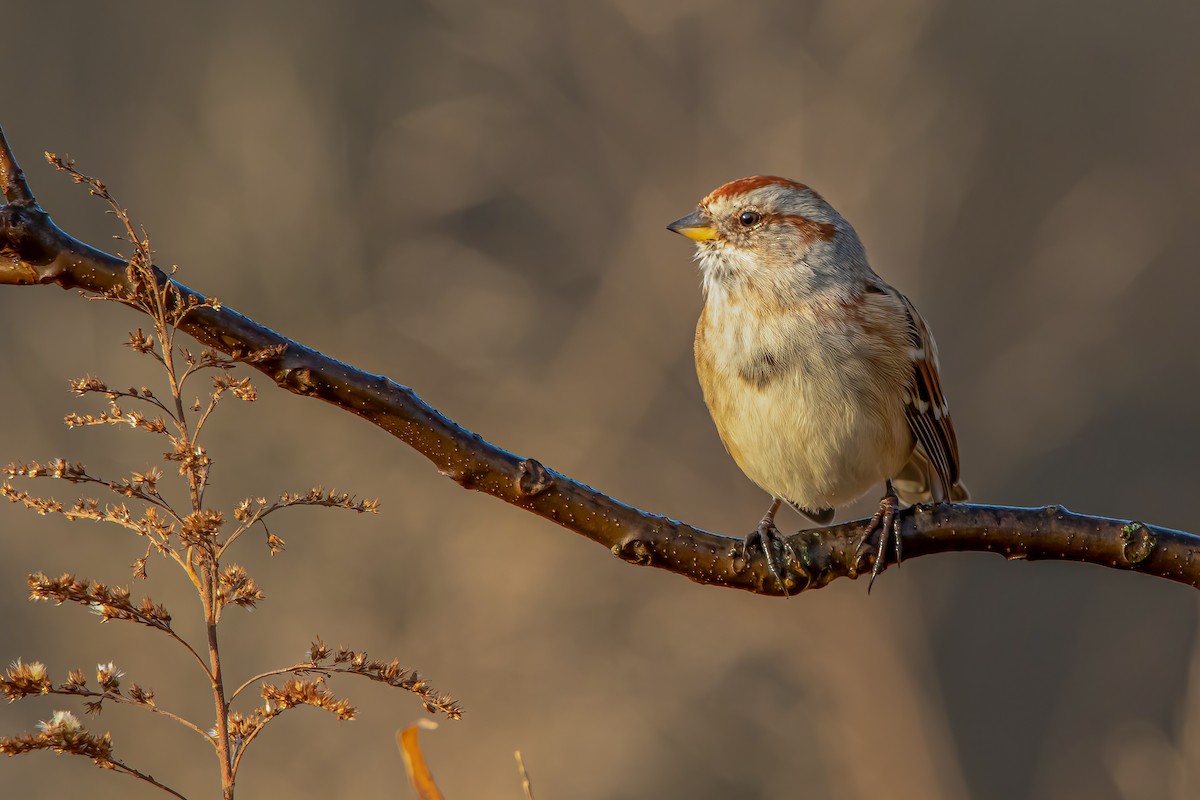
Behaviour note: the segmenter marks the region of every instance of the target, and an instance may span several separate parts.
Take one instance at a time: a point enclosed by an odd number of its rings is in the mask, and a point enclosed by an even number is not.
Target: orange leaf
[[[445,800],[435,782],[420,748],[418,737],[420,728],[436,729],[437,723],[430,720],[422,719],[397,732],[397,743],[404,759],[406,770],[415,793],[419,800]]]

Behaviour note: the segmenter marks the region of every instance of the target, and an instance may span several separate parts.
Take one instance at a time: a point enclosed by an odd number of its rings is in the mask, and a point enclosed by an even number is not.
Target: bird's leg
[[[855,550],[855,562],[856,566],[864,546],[878,534],[878,543],[874,548],[876,552],[871,571],[871,576],[868,586],[868,594],[876,577],[881,573],[886,557],[886,549],[890,538],[894,540],[897,565],[901,560],[901,541],[897,511],[899,507],[899,499],[890,479],[886,483],[886,493],[880,502],[878,511],[874,514]]]
[[[796,555],[788,542],[780,533],[773,520],[781,504],[780,498],[773,498],[773,502],[754,531],[749,534],[742,543],[742,558],[748,562],[751,549],[756,546],[761,547],[765,557],[768,569],[778,584],[785,598],[789,596],[784,578],[784,571],[789,556],[796,561]]]

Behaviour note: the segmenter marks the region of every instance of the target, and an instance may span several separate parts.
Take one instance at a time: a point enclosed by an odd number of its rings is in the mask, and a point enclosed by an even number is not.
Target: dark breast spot
[[[764,351],[745,362],[739,371],[739,377],[745,382],[752,385],[762,391],[782,375],[783,369],[775,355]]]

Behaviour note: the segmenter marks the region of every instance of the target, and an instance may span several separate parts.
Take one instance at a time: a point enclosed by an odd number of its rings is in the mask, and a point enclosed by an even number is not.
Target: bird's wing
[[[958,446],[947,403],[941,388],[936,344],[925,322],[914,306],[903,294],[896,292],[906,311],[913,369],[911,382],[905,399],[907,420],[919,446],[923,449],[941,484],[941,497],[935,490],[933,498],[950,500],[964,493],[957,490],[960,475]]]

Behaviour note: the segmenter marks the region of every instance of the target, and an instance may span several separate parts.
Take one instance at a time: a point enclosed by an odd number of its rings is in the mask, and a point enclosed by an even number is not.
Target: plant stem
[[[217,754],[220,765],[224,800],[234,800],[234,775],[229,736],[228,719],[229,708],[225,696],[217,633],[216,610],[216,565],[207,564],[202,568],[205,590],[203,599],[216,719],[215,729]]]

